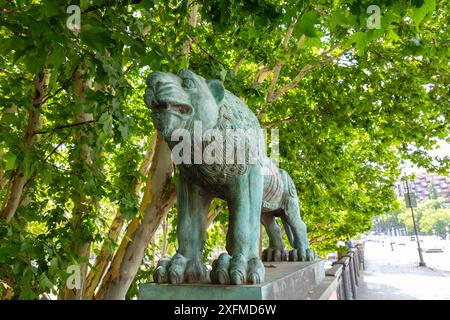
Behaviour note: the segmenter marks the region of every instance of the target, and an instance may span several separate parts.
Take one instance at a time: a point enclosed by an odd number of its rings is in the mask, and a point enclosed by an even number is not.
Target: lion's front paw
[[[287,250],[281,249],[268,248],[262,251],[262,261],[268,262],[273,261],[287,261],[289,258],[289,253]]]
[[[223,284],[231,284],[235,285],[246,284],[258,284],[263,282],[264,280],[265,269],[261,261],[258,257],[246,258],[242,254],[238,254],[232,257],[226,253],[222,253],[217,260],[214,261],[212,265],[212,270],[210,275],[212,283]]]
[[[165,257],[159,260],[156,270],[154,272],[154,278],[155,282],[160,283],[166,283],[177,284],[186,282],[189,283],[199,282],[205,279],[206,275],[206,267],[202,263],[202,262],[196,259],[188,259],[181,255],[177,253],[172,258],[168,257]]]

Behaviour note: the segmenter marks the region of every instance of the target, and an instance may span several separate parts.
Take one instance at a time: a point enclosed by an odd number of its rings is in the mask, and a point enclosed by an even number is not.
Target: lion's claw
[[[243,256],[238,254],[233,257],[230,256],[226,253],[222,253],[217,260],[213,261],[211,275],[211,282],[219,284],[231,284],[235,285],[246,284],[260,284],[264,279],[264,266],[259,258],[252,258],[248,259]]]
[[[190,283],[199,282],[205,278],[206,274],[206,267],[199,261],[193,259],[191,260],[186,258],[180,254],[175,254],[172,258],[166,257],[162,258],[158,263],[157,267],[154,273],[154,281],[157,283],[165,283],[178,284],[186,282]]]
[[[289,254],[287,250],[281,249],[276,249],[268,248],[264,250],[263,249],[262,257],[262,261],[268,262],[275,261],[275,262],[280,261],[288,261],[289,259]]]
[[[291,249],[289,253],[289,261],[313,261],[314,259],[311,249]]]

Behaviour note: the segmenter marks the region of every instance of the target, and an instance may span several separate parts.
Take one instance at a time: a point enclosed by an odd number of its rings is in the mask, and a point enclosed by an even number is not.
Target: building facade
[[[418,201],[429,199],[434,199],[438,197],[444,198],[446,203],[450,203],[450,181],[449,177],[426,173],[427,172],[422,172],[417,174],[416,179],[409,181],[409,185],[410,191],[415,193]],[[404,184],[403,182],[399,181],[397,185],[397,192],[399,196],[403,196],[405,191]]]

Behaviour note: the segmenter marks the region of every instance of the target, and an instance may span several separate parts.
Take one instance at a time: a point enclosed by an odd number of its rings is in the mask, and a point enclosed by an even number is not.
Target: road
[[[424,260],[428,267],[418,267],[419,258],[415,242],[409,243],[405,246],[393,245],[393,252],[389,244],[382,245],[382,243],[370,242],[365,242],[365,257],[366,269],[362,274],[362,286],[358,288],[357,296],[358,300],[433,300],[450,299],[450,242],[446,240],[446,247],[443,253],[424,253]]]

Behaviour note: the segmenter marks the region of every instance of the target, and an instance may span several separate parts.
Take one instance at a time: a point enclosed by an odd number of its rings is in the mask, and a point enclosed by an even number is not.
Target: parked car
[[[420,240],[421,244],[421,247],[424,251],[428,253],[439,252],[444,252],[444,243],[440,238],[436,237],[426,237]]]

